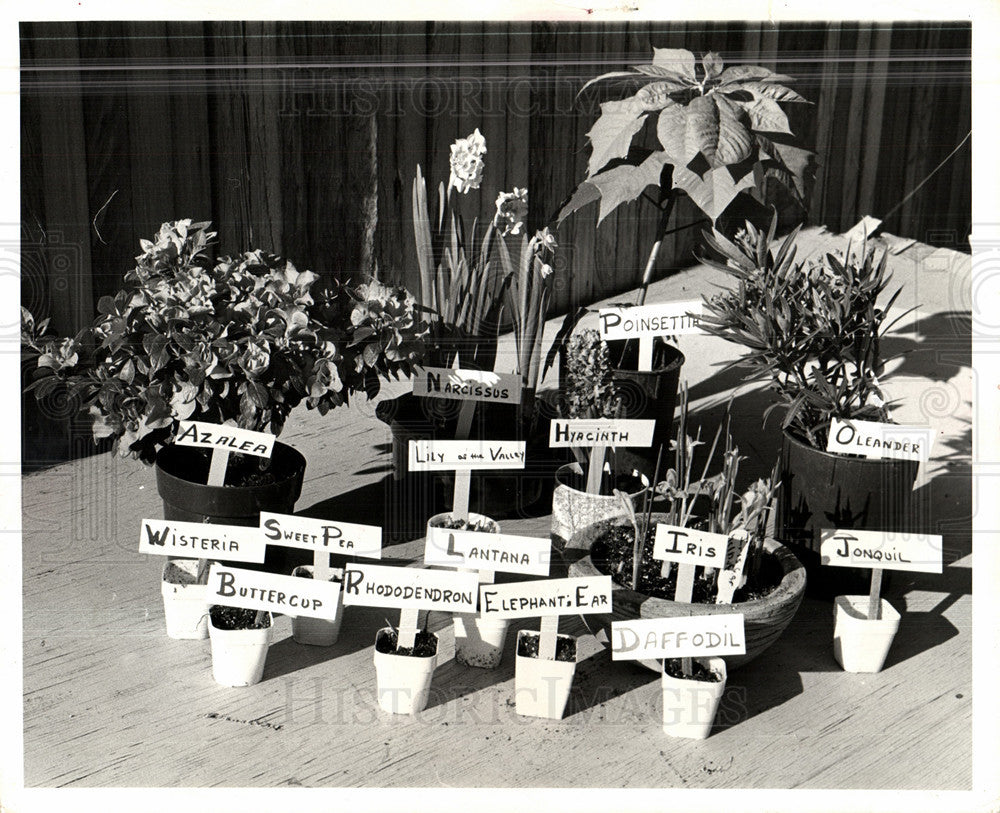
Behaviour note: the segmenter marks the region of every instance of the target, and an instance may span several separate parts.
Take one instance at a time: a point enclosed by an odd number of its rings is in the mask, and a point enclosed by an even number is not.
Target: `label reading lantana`
[[[942,573],[943,540],[940,535],[914,533],[884,532],[860,530],[836,530],[822,529],[821,534],[821,561],[822,565],[900,570],[933,573]]]
[[[424,367],[415,369],[413,384],[413,394],[419,397],[433,397],[458,400],[493,402],[516,404],[521,403],[521,380],[519,375],[473,370]]]
[[[409,440],[409,471],[458,471],[480,469],[524,469],[526,441],[451,440]]]
[[[890,424],[858,420],[848,422],[832,418],[826,451],[835,453],[861,455],[871,458],[885,458],[905,460],[924,461],[928,459],[933,437],[932,430],[926,427]]]
[[[600,337],[605,340],[629,339],[697,333],[701,332],[699,325],[699,318],[702,314],[702,301],[691,301],[645,305],[636,307],[623,307],[603,308],[598,311]]]
[[[271,434],[253,431],[232,426],[185,420],[181,420],[179,424],[178,434],[174,441],[177,445],[190,446],[252,455],[267,458],[271,456],[276,436]]]
[[[550,448],[607,446],[622,447],[641,447],[648,448],[652,443],[655,424],[655,420],[649,419],[552,419],[550,426],[549,444]]]
[[[540,538],[459,530],[431,526],[428,530],[425,542],[424,563],[428,565],[473,568],[483,570],[547,576],[549,572],[551,553],[551,541],[547,538]]]

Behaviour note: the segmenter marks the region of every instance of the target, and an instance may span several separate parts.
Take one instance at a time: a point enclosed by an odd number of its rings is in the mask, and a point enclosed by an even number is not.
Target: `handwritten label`
[[[521,400],[521,380],[519,375],[473,370],[424,367],[415,369],[413,383],[413,394],[419,397],[432,397],[468,401],[480,401],[519,404]]]
[[[362,564],[356,564],[345,567],[344,584],[344,604],[369,606],[435,610],[454,612],[475,612],[479,576],[474,572],[444,571]]]
[[[924,461],[928,459],[933,438],[932,430],[928,427],[889,424],[867,421],[853,420],[849,423],[833,417],[831,421],[826,452],[860,455],[870,458],[883,458]]]
[[[209,573],[207,599],[215,604],[236,607],[276,612],[294,616],[304,616],[336,620],[338,600],[341,587],[338,582],[295,577],[228,567],[213,563]]]
[[[428,565],[462,567],[493,571],[519,573],[530,575],[547,576],[549,572],[551,553],[550,539],[458,530],[431,526],[425,540],[424,564]]]
[[[377,559],[382,558],[382,527],[340,522],[267,512],[260,512],[261,529],[268,543],[281,546]]]
[[[480,613],[497,619],[610,612],[612,607],[612,588],[610,576],[595,576],[544,580],[501,584],[485,584],[480,586]]]
[[[745,654],[744,616],[740,613],[641,619],[612,622],[612,660],[656,659],[739,655]]]
[[[265,562],[266,542],[259,528],[253,527],[209,524],[168,520],[142,519],[140,527],[139,551],[148,554],[175,556],[190,556],[198,558],[260,563]]]
[[[821,534],[821,561],[822,565],[900,570],[933,573],[942,573],[942,561],[943,541],[941,535],[893,532],[889,533],[865,530],[836,530],[822,529]]]
[[[710,533],[689,528],[657,523],[654,541],[653,557],[657,559],[682,564],[697,565],[722,569],[726,565],[728,538],[725,534]]]
[[[702,301],[694,301],[654,304],[635,307],[623,307],[603,308],[598,311],[600,337],[605,340],[632,339],[636,338],[697,333],[701,332],[699,325],[699,318],[702,314]]]
[[[553,448],[568,447],[610,446],[623,447],[648,447],[652,444],[655,425],[655,420],[637,419],[552,419],[550,426],[549,446]]]
[[[524,469],[526,441],[448,440],[409,440],[409,470],[414,471],[437,471],[454,470],[461,471],[479,469]]]
[[[179,424],[178,434],[174,442],[179,445],[221,450],[253,455],[266,458],[271,456],[275,439],[275,435],[248,430],[232,426],[215,424],[196,421],[182,420]]]

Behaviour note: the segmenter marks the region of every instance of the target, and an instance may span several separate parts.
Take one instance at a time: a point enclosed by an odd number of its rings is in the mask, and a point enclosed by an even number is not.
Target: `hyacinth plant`
[[[572,336],[566,346],[566,359],[565,384],[562,407],[566,418],[581,419],[610,418],[616,415],[621,398],[614,385],[613,378],[613,369],[607,344],[601,340],[598,331],[590,328]]]
[[[164,224],[152,241],[143,240],[135,267],[126,273],[120,292],[100,298],[96,320],[70,339],[47,336],[48,320],[39,321],[22,308],[22,347],[38,359],[34,379],[27,387],[40,399],[62,387],[92,422],[94,439],[112,438],[115,452],[151,463],[159,447],[171,441],[182,418],[234,425],[279,434],[290,411],[302,403],[323,413],[348,401],[350,394],[364,389],[370,397],[379,391],[380,379],[408,374],[420,356],[422,343],[412,298],[404,289],[390,288],[373,281],[357,284],[326,281],[280,257],[259,250],[213,260],[209,250],[214,236],[209,223],[184,220]]]

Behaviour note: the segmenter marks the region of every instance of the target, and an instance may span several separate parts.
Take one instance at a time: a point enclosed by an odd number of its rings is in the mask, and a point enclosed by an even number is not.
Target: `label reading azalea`
[[[543,616],[598,613],[611,611],[611,595],[612,589],[610,576],[593,576],[543,580],[502,584],[485,584],[480,586],[480,611],[483,616],[490,616],[498,619]]]
[[[870,458],[885,458],[905,460],[926,461],[929,456],[933,435],[929,427],[889,424],[857,420],[847,422],[833,417],[830,427],[826,452],[860,455]]]
[[[178,434],[174,442],[178,445],[189,446],[235,452],[269,458],[272,453],[275,438],[272,434],[253,431],[233,426],[214,424],[197,421],[181,420],[179,424]]]
[[[265,537],[271,544],[315,551],[378,559],[382,557],[382,527],[339,522],[266,512],[261,512],[260,519],[261,529]]]
[[[488,401],[515,404],[521,403],[521,380],[519,375],[472,370],[424,367],[415,371],[413,385],[413,394],[419,397],[436,397],[448,399],[471,401]]]
[[[261,563],[265,561],[266,541],[258,527],[251,527],[209,524],[168,520],[142,519],[140,529],[139,552],[160,555]]]
[[[215,562],[209,571],[207,598],[214,604],[275,612],[295,616],[304,616],[336,620],[340,584],[334,581],[307,579],[264,572],[226,567]]]
[[[687,565],[706,566],[721,569],[725,568],[729,538],[724,534],[710,533],[689,528],[657,523],[654,541],[653,557],[660,560]]]
[[[600,337],[605,340],[629,339],[697,333],[701,332],[699,325],[699,318],[702,314],[702,301],[691,301],[646,305],[634,307],[621,307],[603,308],[598,311]]]
[[[424,564],[438,566],[463,567],[485,570],[547,576],[549,572],[551,547],[551,540],[531,537],[457,530],[439,527],[430,527],[425,540]]]
[[[655,419],[552,419],[550,426],[549,446],[553,448],[566,447],[614,446],[619,447],[649,447],[652,443],[655,424]]]
[[[822,565],[900,570],[933,573],[942,573],[943,540],[940,535],[856,530],[836,530],[822,529],[821,534],[821,561]]]
[[[434,471],[488,469],[524,469],[526,441],[450,440],[409,440],[409,470],[414,471]]]
[[[612,660],[656,659],[702,657],[745,654],[744,616],[740,613],[671,617],[614,621],[611,626]]]

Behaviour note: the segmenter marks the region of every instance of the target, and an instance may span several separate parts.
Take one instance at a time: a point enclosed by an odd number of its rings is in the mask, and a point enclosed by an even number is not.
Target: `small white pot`
[[[173,639],[203,639],[208,637],[208,613],[209,605],[207,584],[176,584],[166,580],[168,571],[177,568],[196,575],[198,559],[184,560],[178,559],[165,562],[161,577],[161,587],[167,635]]]
[[[458,613],[453,615],[455,640],[455,657],[458,662],[466,666],[491,669],[497,667],[501,661],[509,623],[508,619],[485,618],[478,614]]]
[[[377,647],[380,640],[391,632],[391,628],[383,628],[376,634],[376,647],[374,651],[374,662],[376,671],[378,704],[383,710],[395,714],[415,714],[426,707],[434,671],[437,664],[437,649],[433,656],[425,657],[408,656],[380,652]],[[438,637],[434,634],[435,646]]]
[[[627,516],[627,512],[621,500],[615,495],[591,494],[568,485],[571,480],[578,481],[583,477],[583,469],[580,463],[574,462],[560,466],[556,473],[556,486],[553,493],[551,531],[553,543],[559,550],[563,550],[571,537],[578,531],[590,525],[608,519]],[[638,512],[642,503],[637,498],[643,493],[640,491],[630,495]],[[633,472],[648,487],[649,478],[637,472]]]
[[[435,550],[439,550],[443,552],[448,550],[448,536],[453,529],[442,527],[443,522],[454,517],[453,512],[444,512],[432,516],[427,522],[426,529],[426,538],[427,546]],[[494,519],[482,514],[470,512],[468,518],[470,522],[487,523],[492,529],[493,533],[500,533],[500,525]]]
[[[343,614],[343,590],[338,593],[337,611],[335,620],[331,620],[307,616],[291,616],[293,640],[300,644],[320,646],[332,646],[338,640]],[[291,576],[312,578],[314,573],[314,567],[306,564],[293,569]],[[330,581],[341,581],[336,578],[331,578]]]
[[[517,653],[515,663],[515,710],[518,715],[556,719],[562,719],[571,689],[576,668],[576,661],[548,660],[521,656]],[[538,632],[523,630],[518,633],[517,646],[515,652],[519,652],[522,639],[527,636],[537,636]],[[559,634],[556,638],[574,640],[572,636]]]
[[[208,623],[211,642],[213,678],[219,683],[225,686],[237,687],[253,685],[259,682],[262,676],[268,649],[272,637],[273,619],[272,614],[267,613],[268,626],[260,629],[222,630],[214,626],[210,617]]]
[[[721,680],[714,682],[675,678],[662,671],[661,676],[661,689],[664,733],[670,736],[694,739],[706,739],[711,731],[726,683],[727,674],[725,660],[719,657],[693,659],[709,670],[721,675]]]
[[[834,656],[845,671],[859,673],[875,673],[882,669],[900,622],[900,615],[886,599],[881,599],[881,619],[870,621],[867,617],[869,597],[862,595],[842,595],[834,598]]]

